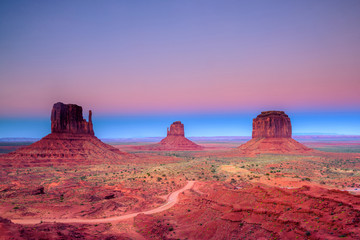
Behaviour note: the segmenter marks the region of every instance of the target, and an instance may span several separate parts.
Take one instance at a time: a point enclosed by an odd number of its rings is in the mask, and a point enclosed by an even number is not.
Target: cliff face
[[[291,138],[292,134],[292,129],[290,119],[283,111],[264,111],[253,120],[253,125],[252,138]]]
[[[182,137],[186,136],[184,134],[184,125],[179,121],[177,121],[172,124],[171,123],[170,129],[168,128],[167,132],[167,136],[184,136]]]
[[[94,134],[92,122],[92,113],[93,112],[89,111],[89,123],[83,117],[83,112],[82,107],[75,104],[64,104],[60,102],[54,104],[51,115],[51,133],[75,133],[95,135]]]

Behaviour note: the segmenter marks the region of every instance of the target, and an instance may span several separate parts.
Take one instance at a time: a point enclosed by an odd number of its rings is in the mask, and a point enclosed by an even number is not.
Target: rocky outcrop
[[[177,122],[172,122],[174,123],[170,125],[170,130],[168,127],[167,132],[167,136],[183,136],[183,137],[185,136],[184,131],[184,125],[179,121],[175,121]]]
[[[264,111],[253,120],[253,125],[252,138],[291,138],[292,134],[292,129],[290,119],[283,111]]]
[[[82,107],[75,104],[64,104],[60,102],[54,104],[51,115],[51,133],[75,133],[95,135],[94,134],[92,122],[92,113],[93,112],[89,111],[89,123],[83,117],[83,111]]]
[[[159,144],[163,150],[199,150],[203,149],[203,147],[199,145],[198,145],[186,138],[185,137],[184,130],[184,126],[180,121],[176,121],[170,125],[170,129],[167,130],[167,137],[161,140]]]
[[[21,166],[37,166],[60,165],[85,164],[99,162],[115,162],[122,161],[125,155],[131,159],[132,155],[121,151],[113,146],[106,144],[94,136],[91,110],[89,113],[89,122],[83,119],[82,112],[82,107],[74,104],[55,103],[52,110],[51,117],[51,133],[40,140],[28,146],[19,149],[14,152],[2,155],[4,161],[0,161],[0,165]]]
[[[253,155],[264,153],[286,154],[293,153],[307,153],[313,150],[291,138],[292,136],[292,128],[290,119],[286,113],[282,111],[264,111],[253,120],[252,139],[239,147],[238,149],[243,153]]]
[[[191,141],[185,137],[184,130],[184,125],[179,121],[174,121],[167,130],[167,136],[158,143],[144,146],[136,146],[135,149],[144,150],[157,150],[172,151],[193,150],[201,150],[205,147],[203,147]]]
[[[97,235],[98,239],[131,239],[129,238],[123,238],[122,236],[106,234],[103,235],[101,234],[89,232],[86,228],[80,228],[77,226],[72,224],[56,223],[44,223],[35,225],[23,225],[14,223],[8,219],[0,217],[0,240],[7,240],[14,239],[18,240],[35,239],[54,239],[52,240],[67,239],[71,240],[78,239],[93,239],[95,234]]]
[[[31,194],[34,195],[36,195],[45,194],[44,187],[42,186],[41,186],[37,187],[37,188],[33,190]]]
[[[360,239],[359,219],[360,215],[359,206],[359,198],[344,191],[330,190],[312,185],[294,189],[281,188],[252,182],[245,187],[228,185],[224,182],[198,181],[192,190],[184,192],[176,205],[162,214],[139,214],[134,219],[134,225],[145,239],[276,239]]]

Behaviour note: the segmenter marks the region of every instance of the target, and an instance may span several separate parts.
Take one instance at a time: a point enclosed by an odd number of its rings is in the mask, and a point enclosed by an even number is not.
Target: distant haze
[[[49,132],[50,126],[49,118],[52,105],[59,101],[78,104],[94,111],[94,130],[99,137],[139,137],[164,135],[171,122],[178,120],[184,121],[187,136],[239,135],[251,135],[252,118],[264,110],[284,110],[291,115],[294,133],[311,132],[346,134],[360,134],[359,124],[360,108],[360,25],[360,0],[319,0],[289,1],[285,0],[231,1],[144,1],[48,1],[2,0],[0,7],[0,137],[40,137]]]

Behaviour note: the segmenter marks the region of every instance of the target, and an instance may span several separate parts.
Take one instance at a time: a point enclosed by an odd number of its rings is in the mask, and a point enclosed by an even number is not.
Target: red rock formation
[[[185,137],[184,130],[184,125],[179,121],[175,121],[167,130],[167,137],[161,140],[159,143],[145,146],[141,146],[135,147],[136,149],[147,150],[165,150],[172,151],[193,150],[201,150],[204,148],[201,146],[196,144]]]
[[[59,223],[45,223],[39,224],[34,227],[34,225],[24,225],[16,224],[5,218],[0,217],[0,240],[7,240],[14,239],[12,240],[41,239],[50,239],[54,240],[67,239],[71,240],[78,239],[94,239],[95,234],[98,239],[118,239],[123,240],[134,239],[124,233],[114,233],[110,234],[106,233],[99,233],[105,231],[106,227],[99,226],[100,228],[95,228],[90,225],[83,225],[82,224],[80,228],[79,225]]]
[[[82,107],[74,104],[55,103],[52,110],[51,119],[51,129],[52,133],[46,136],[40,140],[30,145],[10,153],[2,155],[2,159],[6,159],[0,163],[14,166],[27,165],[41,165],[64,164],[74,164],[94,162],[110,162],[120,160],[126,155],[130,156],[130,154],[125,153],[114,147],[104,143],[94,136],[92,121],[92,114],[90,110],[89,115],[89,122],[83,119],[82,112]]]
[[[255,138],[291,138],[292,132],[291,124],[290,119],[283,111],[264,111],[253,120],[253,126],[252,137]]]
[[[292,134],[292,130],[290,118],[282,111],[264,111],[253,120],[253,124],[252,139],[239,147],[238,149],[244,153],[254,155],[252,154],[269,153],[285,154],[290,153],[307,153],[313,150],[309,148],[291,138]]]
[[[177,121],[172,124],[171,123],[170,129],[170,131],[168,127],[167,134],[167,136],[183,136],[183,137],[185,136],[184,131],[184,125],[179,121]]]
[[[310,185],[295,189],[278,188],[260,184],[256,184],[238,188],[225,183],[198,182],[193,190],[184,192],[175,206],[161,214],[147,215],[137,215],[134,219],[134,225],[144,238],[149,239],[282,239],[338,239],[342,238],[349,239],[360,239],[360,221],[359,198],[344,191],[330,190]]]
[[[93,127],[92,122],[92,113],[93,112],[89,111],[89,123],[83,117],[83,112],[82,107],[74,104],[64,104],[60,102],[54,104],[51,115],[51,133],[77,133],[94,135]]]

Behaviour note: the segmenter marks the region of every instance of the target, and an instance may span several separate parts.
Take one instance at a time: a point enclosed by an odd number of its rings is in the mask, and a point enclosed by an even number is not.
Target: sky
[[[135,0],[129,1],[19,1],[2,0],[0,4],[0,137],[41,137],[50,132],[50,114],[52,106],[55,102],[73,103],[83,106],[85,112],[92,109],[96,136],[107,138],[164,136],[167,128],[173,121],[181,120],[185,125],[186,136],[226,136],[251,135],[252,118],[266,110],[284,110],[291,117],[294,133],[327,133],[360,135],[360,0],[324,0],[284,1],[280,0],[228,1],[156,1]]]

